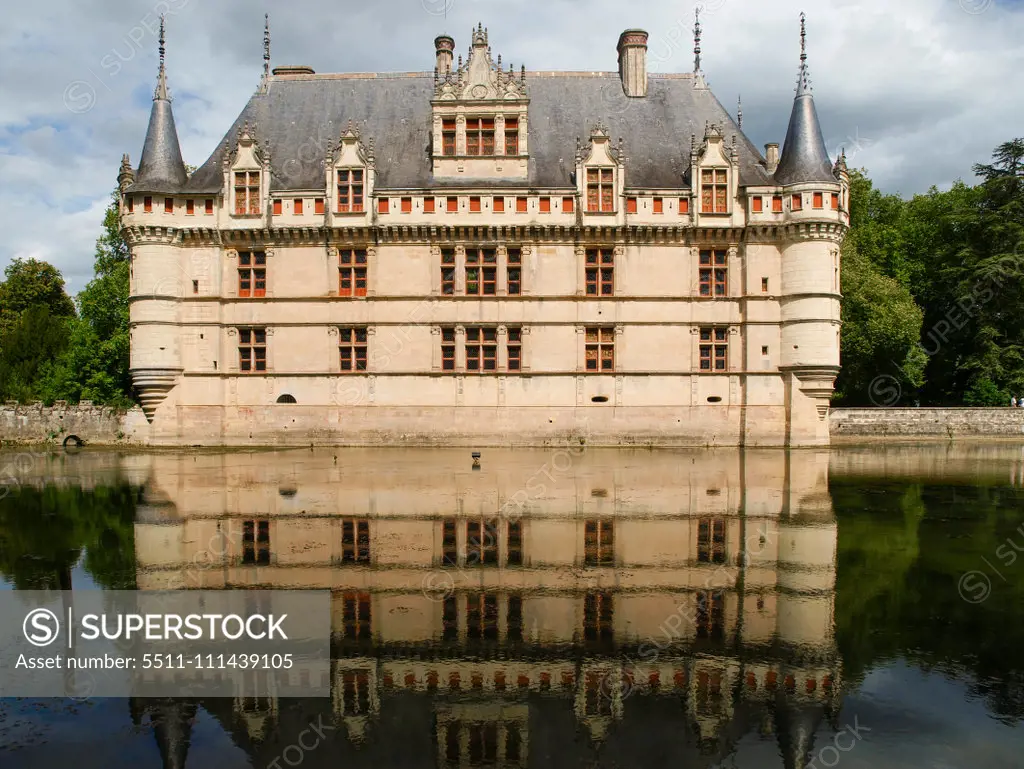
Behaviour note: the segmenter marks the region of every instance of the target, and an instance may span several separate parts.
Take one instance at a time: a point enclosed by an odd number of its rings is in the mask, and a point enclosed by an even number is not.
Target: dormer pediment
[[[464,65],[460,56],[458,68],[443,74],[438,73],[435,85],[435,101],[491,102],[496,101],[521,101],[527,98],[524,67],[518,77],[510,66],[506,72],[502,68],[500,54],[496,63],[492,60],[487,31],[480,24],[474,32],[468,59]]]
[[[732,149],[727,145],[723,128],[713,123],[706,124],[704,140],[697,154],[698,162],[700,166],[718,167],[733,166],[737,161],[734,143]]]
[[[235,146],[227,157],[229,167],[238,170],[261,170],[269,163],[269,155],[265,147],[261,147],[257,140],[256,133],[256,127],[246,123],[239,131]]]
[[[583,166],[605,165],[620,165],[621,148],[613,147],[610,135],[607,127],[599,123],[591,131],[588,149],[585,154],[581,151],[579,161]]]
[[[336,167],[356,167],[360,166],[369,168],[373,167],[374,155],[373,141],[371,137],[368,145],[364,145],[358,128],[350,120],[346,128],[342,133],[329,160],[329,165]]]

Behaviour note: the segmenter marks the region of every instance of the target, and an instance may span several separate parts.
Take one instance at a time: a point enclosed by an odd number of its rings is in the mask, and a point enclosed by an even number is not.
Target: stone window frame
[[[368,209],[367,205],[368,171],[366,167],[362,165],[333,166],[333,184],[332,195],[334,204],[332,208],[334,214],[344,216],[349,215],[362,216],[366,214]],[[348,203],[346,210],[342,210],[341,195],[342,182],[341,173],[349,174],[346,181]],[[357,209],[354,201],[356,186],[361,189],[361,202]],[[359,184],[355,182],[353,172],[357,172],[362,175]]]
[[[589,375],[613,375],[621,372],[623,326],[618,324],[597,323],[597,324],[577,325],[578,349],[578,373]],[[597,346],[597,367],[592,369],[587,367],[587,347]],[[605,347],[610,347],[612,364],[610,369],[601,368],[602,357]],[[611,330],[611,341],[606,343],[603,333]],[[597,334],[597,341],[592,341],[592,334],[595,330]]]
[[[226,288],[225,294],[227,298],[252,301],[274,297],[273,267],[276,254],[276,248],[256,245],[245,247],[227,249],[224,253],[226,274],[222,273],[223,284]],[[240,289],[239,271],[243,268],[240,262],[240,253],[262,253],[265,258],[265,292],[263,296],[241,296]]]
[[[431,246],[432,278],[431,294],[439,298],[469,297],[491,300],[512,297],[523,297],[529,295],[531,285],[527,268],[533,252],[533,245],[519,242],[506,243],[483,242],[435,244]],[[474,263],[467,264],[467,251],[495,251],[495,262],[480,262],[478,269],[495,269],[495,293],[468,293],[467,270],[476,267]],[[509,272],[513,269],[519,269],[519,293],[509,293]],[[518,265],[508,263],[509,250],[518,251],[520,261]],[[478,281],[479,291],[483,290],[483,275]]]
[[[438,339],[433,345],[432,364],[431,372],[437,374],[483,376],[516,376],[530,373],[528,364],[530,327],[518,324],[498,324],[481,322],[470,324],[438,324],[431,327],[431,334]],[[468,344],[484,345],[484,330],[495,330],[492,343],[495,348],[495,369],[486,369],[482,364],[484,359],[481,354],[479,368],[470,369],[468,365]],[[509,369],[509,343],[519,350],[519,369]],[[480,329],[479,343],[469,340],[467,331],[474,334]],[[518,332],[518,341],[510,341],[510,330]]]
[[[693,332],[696,338],[695,363],[695,370],[699,373],[718,375],[727,374],[731,372],[732,351],[730,338],[737,333],[737,329],[729,324],[714,323],[702,324],[697,323],[694,327]],[[724,358],[725,366],[722,370],[715,367],[718,359],[718,348],[724,348]],[[710,348],[708,360],[710,368],[702,368],[704,348]],[[706,339],[704,331],[709,331],[709,335]]]
[[[233,358],[232,368],[230,372],[242,376],[263,376],[273,372],[271,339],[273,335],[273,328],[262,324],[241,324],[228,328],[229,339],[233,337],[237,340],[231,346],[236,347],[237,353]],[[262,347],[264,354],[265,369],[261,370],[255,368],[256,357],[254,353],[251,358],[252,367],[246,370],[241,367],[242,355],[242,350],[247,347],[253,351]],[[252,332],[256,331],[264,331],[264,340],[262,345],[255,344]],[[249,343],[243,344],[245,337],[243,332],[250,332]]]
[[[589,215],[599,214],[612,215],[617,214],[617,183],[616,176],[617,168],[612,165],[589,165],[584,167],[584,193],[585,213]],[[604,196],[606,188],[609,192],[610,198],[610,207],[605,209]],[[591,204],[591,188],[596,188],[596,207]],[[597,174],[597,181],[592,181],[592,174]],[[608,177],[604,176],[607,171]]]
[[[728,247],[706,247],[697,248],[697,297],[706,300],[730,298],[729,266],[732,254]],[[703,293],[706,285],[708,293]],[[708,260],[704,262],[706,255]]]
[[[231,208],[232,216],[238,218],[257,217],[262,216],[262,207],[264,180],[263,169],[259,168],[238,167],[230,169],[231,177]],[[247,204],[244,211],[239,211],[238,206],[239,202],[238,196],[241,189],[245,189],[245,199]],[[239,185],[239,174],[246,174],[245,185]],[[257,183],[253,184],[253,174],[256,178]]]
[[[727,166],[709,166],[700,168],[699,180],[700,190],[700,195],[698,199],[700,203],[700,214],[705,215],[717,215],[724,216],[732,213],[732,202],[730,192],[731,175],[732,169]],[[724,191],[724,207],[719,211],[719,194]],[[705,196],[705,190],[710,190],[710,211]],[[706,174],[711,174],[711,182],[707,181]]]
[[[489,159],[506,157],[521,158],[527,155],[527,113],[525,109],[496,106],[482,109],[476,104],[458,105],[455,111],[435,111],[435,138],[437,142],[435,153],[435,157],[460,160],[483,158]],[[478,120],[493,120],[493,145],[491,153],[469,154],[469,133],[468,122]],[[507,151],[513,143],[506,131],[506,125],[510,122],[515,124],[515,153],[509,155]],[[455,148],[450,152],[452,139]],[[454,122],[454,130],[450,127]]]

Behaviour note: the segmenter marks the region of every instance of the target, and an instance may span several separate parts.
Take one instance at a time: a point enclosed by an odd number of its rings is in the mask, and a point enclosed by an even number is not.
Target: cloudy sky
[[[458,51],[466,51],[471,27],[480,21],[489,28],[492,49],[507,62],[543,70],[615,70],[617,37],[624,28],[639,27],[649,30],[649,67],[654,72],[685,72],[693,70],[693,4],[676,0],[556,0],[505,2],[494,0],[297,0],[275,4],[218,0],[47,0],[8,6],[0,33],[4,65],[0,81],[0,226],[7,235],[0,244],[0,267],[15,257],[36,257],[57,265],[75,292],[91,277],[94,243],[123,152],[137,165],[145,133],[157,66],[157,18],[167,13],[167,67],[184,160],[197,166],[206,160],[258,85],[262,64],[263,13],[271,12],[272,64],[307,64],[319,72],[432,70],[434,37],[444,31],[455,37]],[[830,154],[845,146],[852,165],[865,168],[882,189],[907,195],[972,177],[971,164],[987,160],[994,146],[1024,133],[1024,106],[1018,81],[1024,65],[1024,0],[834,0],[814,4],[789,0],[703,0],[703,67],[713,92],[731,109],[742,94],[745,131],[756,146],[783,140],[796,78],[799,50],[798,13],[808,11],[808,53],[817,105]]]

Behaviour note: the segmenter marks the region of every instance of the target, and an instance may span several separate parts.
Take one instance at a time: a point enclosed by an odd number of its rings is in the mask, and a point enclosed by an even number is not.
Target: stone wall
[[[899,439],[1015,438],[1024,440],[1024,408],[957,408],[913,407],[907,408],[838,408],[830,411],[830,429],[833,443],[863,439],[883,438],[888,440]]]
[[[148,424],[141,409],[137,407],[127,412],[109,407],[95,405],[90,401],[83,401],[76,405],[70,405],[63,401],[58,401],[48,408],[39,402],[31,404],[6,403],[0,410],[0,442],[22,444],[50,443],[61,444],[69,435],[75,435],[88,444],[135,444],[144,443],[148,433]]]

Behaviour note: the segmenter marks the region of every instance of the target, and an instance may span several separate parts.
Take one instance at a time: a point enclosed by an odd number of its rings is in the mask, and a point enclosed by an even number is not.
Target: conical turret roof
[[[187,180],[187,173],[181,155],[167,84],[164,57],[164,22],[161,18],[160,47],[160,62],[157,85],[155,90],[148,128],[136,178],[131,190],[137,192],[174,192],[182,189]]]
[[[809,71],[807,67],[805,21],[802,13],[801,18],[801,35],[802,43],[801,64],[795,100],[779,165],[774,175],[777,182],[784,185],[806,182],[834,182],[835,179],[818,118],[809,81]]]

